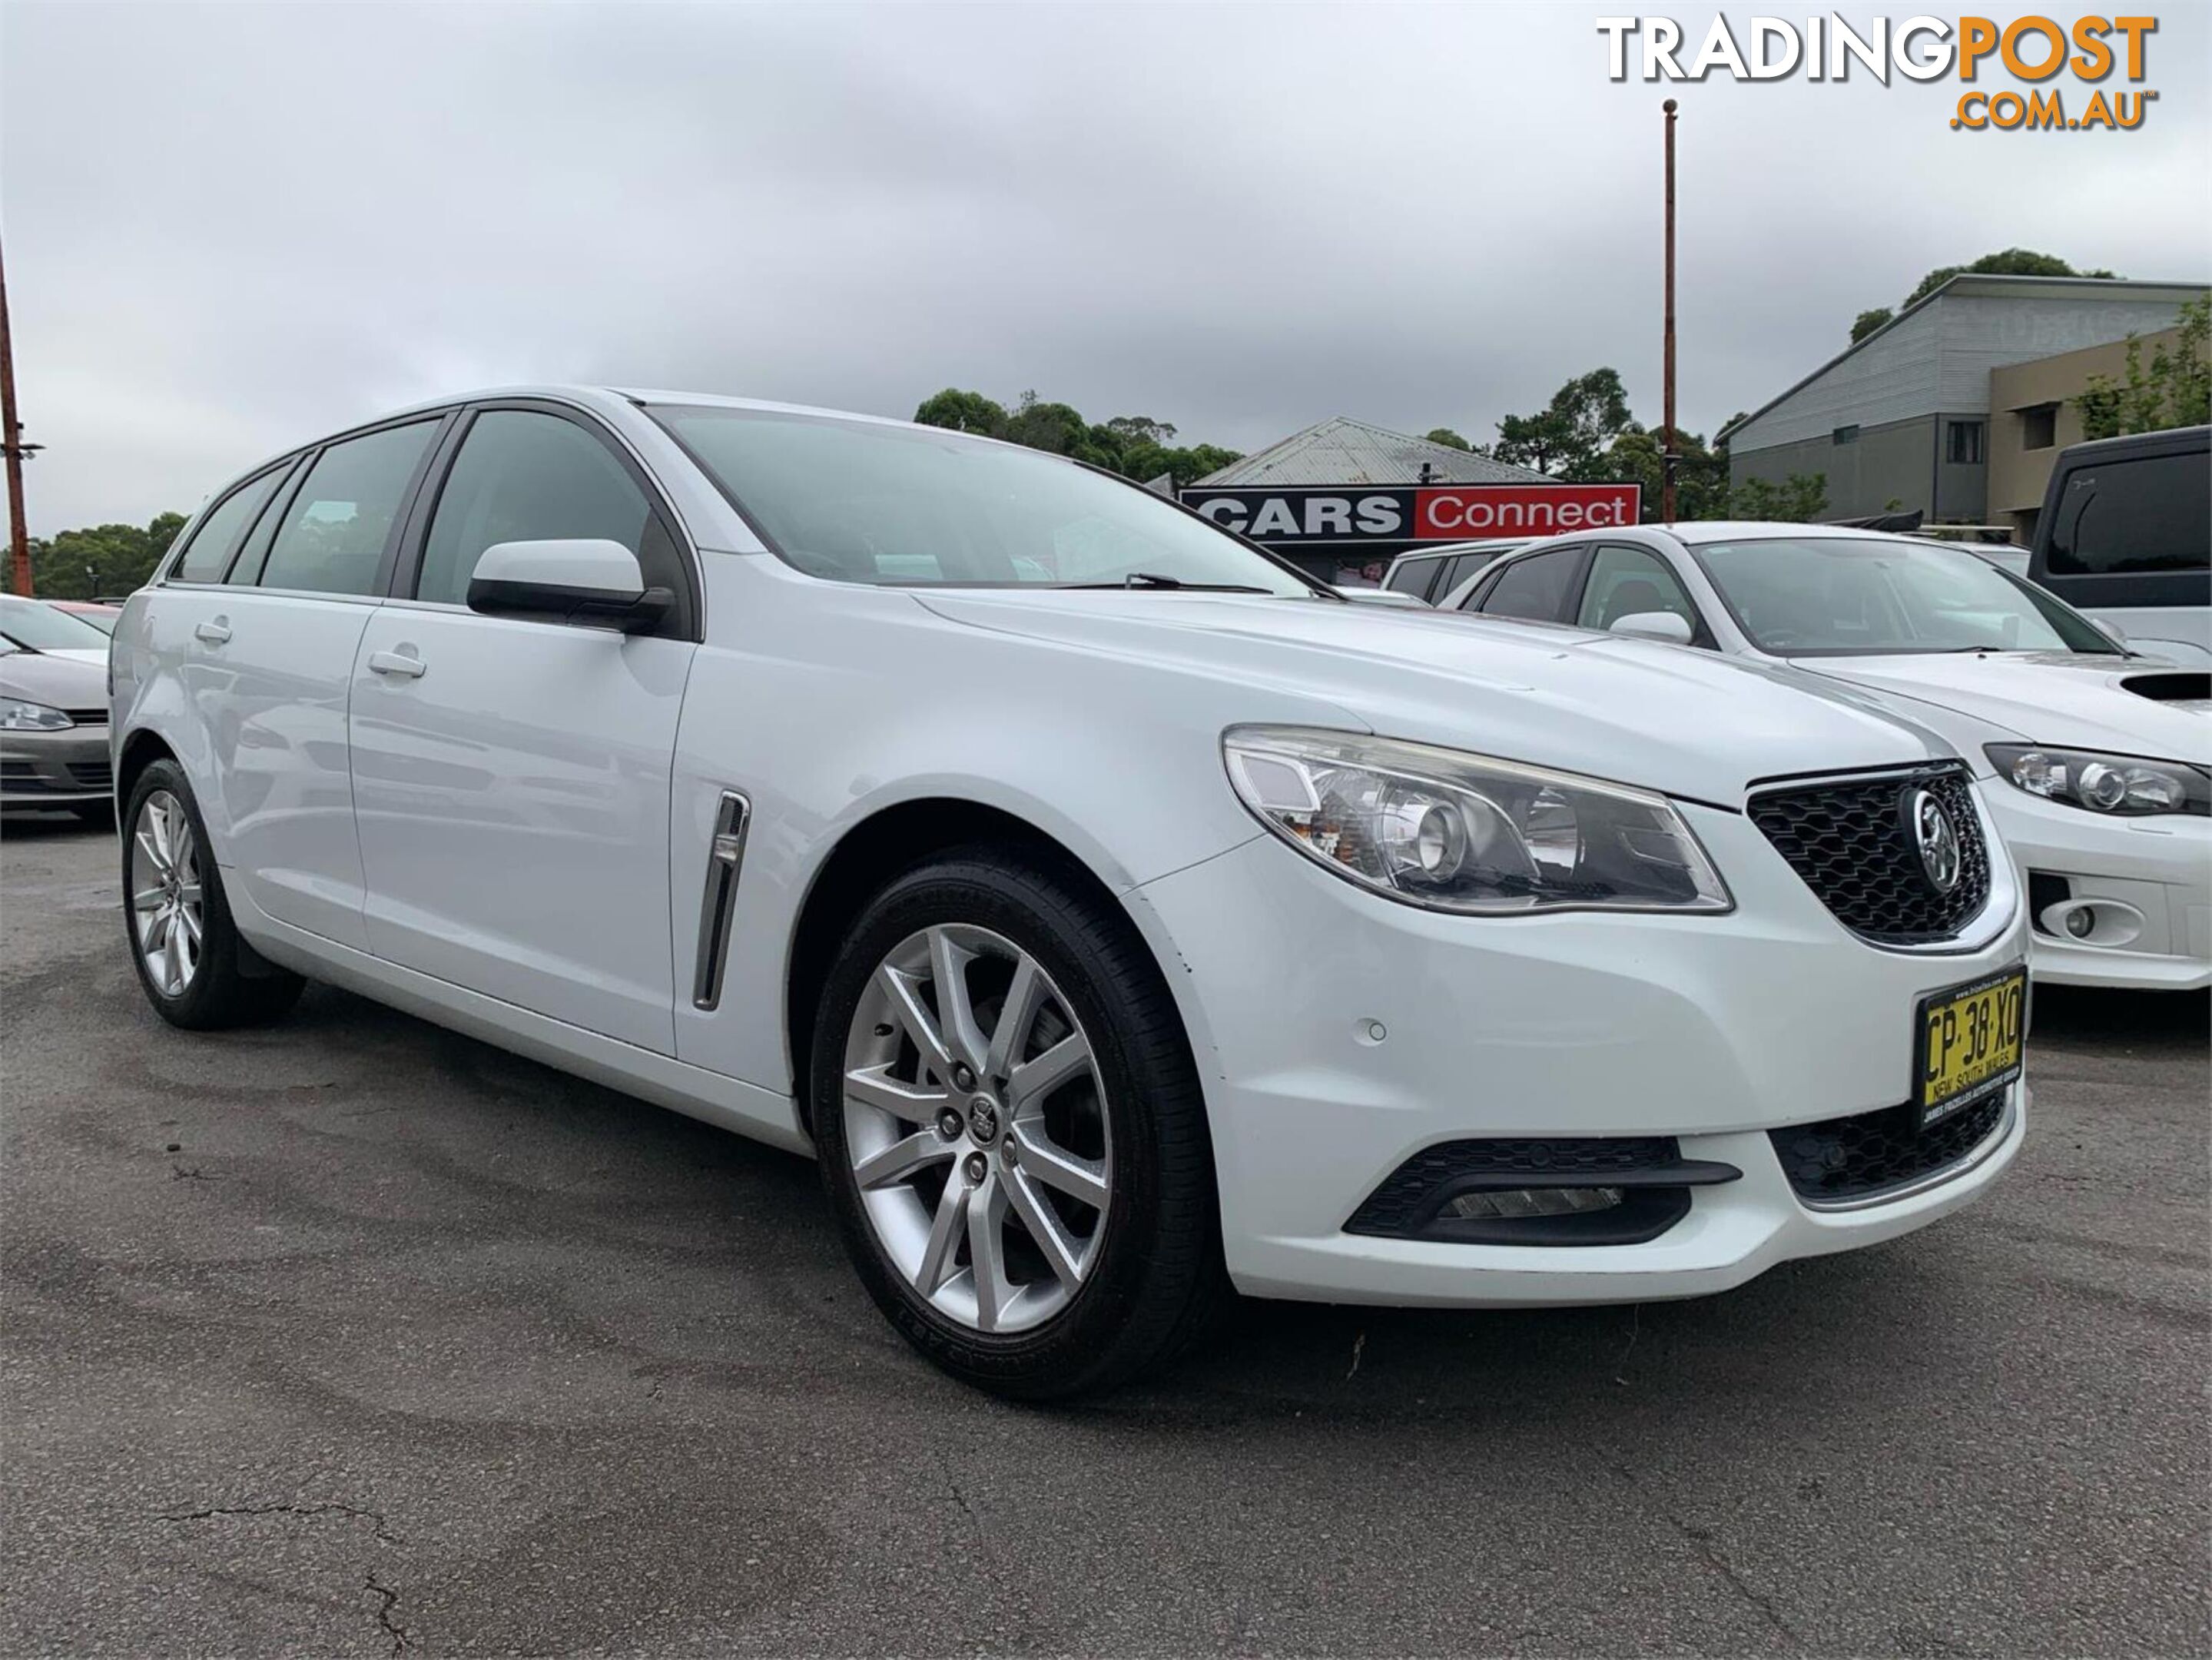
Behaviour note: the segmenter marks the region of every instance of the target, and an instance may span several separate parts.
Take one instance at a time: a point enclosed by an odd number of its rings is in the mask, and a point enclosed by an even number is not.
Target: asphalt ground
[[[2030,1145],[1979,1206],[1900,1243],[1780,1269],[1716,1300],[1574,1312],[1423,1314],[1247,1304],[1200,1357],[1147,1386],[1074,1409],[1012,1408],[944,1381],[892,1336],[844,1265],[811,1166],[324,988],[272,1031],[199,1038],[167,1030],[144,1005],[124,953],[112,836],[64,821],[10,821],[0,848],[0,1641],[9,1654],[902,1653],[2204,1655],[2209,1650],[2207,1001],[2040,993]]]

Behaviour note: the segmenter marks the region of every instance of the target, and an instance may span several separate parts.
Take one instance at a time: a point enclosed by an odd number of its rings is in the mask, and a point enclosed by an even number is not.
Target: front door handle
[[[371,654],[368,660],[369,668],[377,673],[409,678],[421,678],[426,672],[426,666],[419,657],[404,653],[379,651]]]
[[[196,624],[194,634],[199,641],[210,646],[219,646],[227,642],[232,636],[232,630],[225,617],[219,617]]]

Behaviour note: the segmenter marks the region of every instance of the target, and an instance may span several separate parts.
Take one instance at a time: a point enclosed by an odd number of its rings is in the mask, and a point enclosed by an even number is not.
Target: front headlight
[[[1406,903],[1475,915],[1590,909],[1727,911],[1733,904],[1727,890],[1689,828],[1666,798],[1638,789],[1418,744],[1315,729],[1239,726],[1224,733],[1224,755],[1233,787],[1261,823],[1292,846],[1336,873]]]
[[[70,727],[74,723],[70,716],[60,710],[23,700],[0,699],[0,731],[51,731]]]
[[[1990,745],[1985,751],[2002,777],[2030,794],[2111,816],[2142,816],[2169,813],[2212,817],[2212,775],[2190,763],[2033,745]]]

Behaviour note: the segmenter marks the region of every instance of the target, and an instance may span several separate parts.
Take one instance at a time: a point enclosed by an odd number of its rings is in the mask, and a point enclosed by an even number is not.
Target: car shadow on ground
[[[1613,1437],[1624,1421],[1761,1420],[1841,1400],[1892,1402],[1899,1388],[1957,1389],[1957,1371],[1983,1371],[2006,1326],[1992,1301],[2043,1294],[2015,1280],[2004,1238],[1975,1238],[1980,1210],[1884,1246],[1781,1265],[1726,1294],[1680,1302],[1564,1309],[1423,1310],[1232,1299],[1204,1339],[1176,1365],[1103,1398],[1041,1409],[1079,1419],[1110,1438],[1123,1428],[1206,1433],[1243,1424],[1279,1424],[1287,1432],[1524,1420],[1581,1421]],[[720,1261],[732,1299],[770,1310],[793,1375],[838,1390],[922,1389],[953,1410],[988,1402],[938,1376],[894,1335],[853,1278],[811,1164],[328,988],[315,988],[272,1039],[382,1053],[398,1079],[428,1073],[463,1087],[443,1094],[441,1169],[450,1177],[528,1121],[545,1137],[540,1178],[617,1175],[634,1202],[653,1209],[663,1242]],[[623,1244],[600,1210],[573,1207],[558,1187],[532,1198],[532,1224],[549,1253],[568,1261]],[[2130,1030],[2177,1045],[2203,1044],[2201,999],[2196,1016],[2117,1008]],[[2060,998],[2065,1019],[2092,1030],[2097,1002]],[[742,1240],[724,1232],[730,1216],[746,1219]]]
[[[2212,1048],[2212,991],[2147,992],[2038,984],[2035,989],[2030,1042],[2059,1040],[2127,1045],[2142,1043],[2179,1051]]]
[[[87,820],[72,813],[44,810],[11,808],[0,816],[0,840],[33,842],[112,836],[115,830],[112,818]]]
[[[1537,1415],[1603,1423],[1668,1409],[1702,1421],[1844,1397],[1887,1401],[1912,1375],[1942,1389],[1945,1364],[1978,1368],[2007,1323],[1990,1315],[1990,1297],[2031,1294],[2006,1263],[2002,1184],[1989,1202],[1923,1233],[1866,1250],[1783,1265],[1722,1296],[1675,1303],[1571,1309],[1428,1311],[1237,1299],[1181,1365],[1103,1400],[1047,1410],[1079,1414],[1109,1433],[1115,1424],[1179,1425],[1197,1433],[1248,1421],[1369,1426]],[[734,1298],[761,1297],[775,1305],[798,1371],[821,1379],[890,1377],[974,1401],[907,1353],[852,1278],[811,1164],[337,990],[316,986],[283,1025],[223,1041],[325,1055],[375,1053],[378,1098],[363,1101],[350,1085],[302,1105],[310,1117],[388,1125],[389,1146],[367,1134],[347,1154],[368,1166],[434,1158],[440,1178],[485,1180],[517,1130],[542,1138],[534,1191],[502,1180],[553,1260],[622,1251],[623,1233],[566,1185],[605,1175],[653,1213],[660,1243],[722,1262]],[[2075,1050],[2148,1052],[2185,1061],[2208,1049],[2208,996],[2042,988],[2036,994],[2034,1039]],[[112,834],[65,815],[9,818],[0,836],[45,842]],[[436,1129],[416,1134],[410,1091],[434,1091]],[[729,1218],[743,1215],[744,1238],[728,1237]]]

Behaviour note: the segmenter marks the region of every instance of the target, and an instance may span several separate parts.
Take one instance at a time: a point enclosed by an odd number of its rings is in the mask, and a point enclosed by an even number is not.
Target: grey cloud
[[[80,6],[15,0],[0,18],[0,169],[25,420],[49,450],[31,469],[31,518],[39,531],[191,505],[224,474],[290,441],[400,403],[482,384],[577,378],[739,392],[901,415],[948,382],[1010,397],[1031,386],[1098,417],[1142,410],[1208,441],[1251,447],[1336,411],[1417,429],[1446,423],[1475,436],[1599,362],[1620,368],[1645,418],[1657,418],[1658,102],[1668,88],[1607,82],[1596,7],[798,6]],[[1954,85],[1683,87],[1683,417],[1706,432],[1832,354],[1859,308],[1894,301],[1925,269],[2018,242],[2149,277],[2212,272],[2206,17],[2174,9],[2151,50],[2160,101],[2140,132],[2061,137],[1949,131]]]

